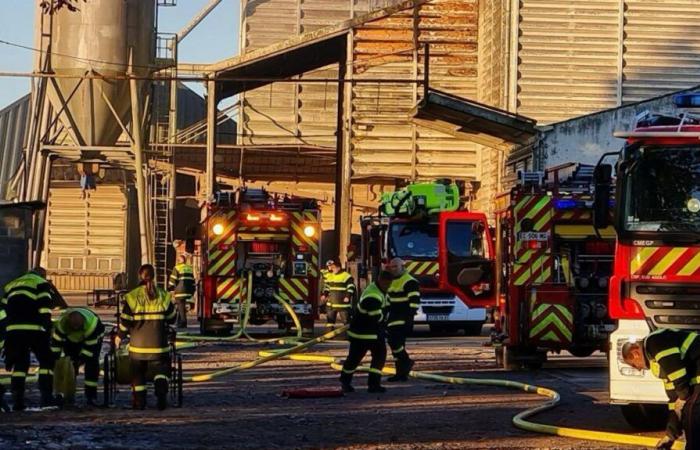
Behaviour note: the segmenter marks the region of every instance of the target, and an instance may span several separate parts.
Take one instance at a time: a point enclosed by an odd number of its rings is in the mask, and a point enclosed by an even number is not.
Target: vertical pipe
[[[174,213],[176,208],[177,178],[176,162],[175,147],[171,145],[169,149],[171,166],[170,169],[169,198],[169,237],[172,242],[174,235],[174,226],[175,220]],[[170,87],[170,103],[169,126],[169,141],[172,145],[177,143],[178,125],[178,83],[177,79],[172,79]],[[175,63],[172,74],[177,76],[177,71],[178,51],[179,41],[175,40],[173,44],[173,56]]]
[[[206,200],[210,201],[214,199],[216,177],[215,168],[215,159],[217,139],[217,103],[216,82],[213,78],[207,81],[207,141],[206,164]]]
[[[53,160],[53,156],[42,154],[43,166],[43,183],[41,187],[41,199],[47,206],[47,207],[37,212],[35,216],[36,221],[34,234],[35,240],[34,244],[35,248],[33,254],[33,267],[38,267],[41,263],[42,255],[44,248],[44,236],[46,227],[48,200],[50,185],[50,180]]]
[[[351,148],[350,135],[351,129],[350,124],[352,105],[351,93],[353,88],[344,81],[351,76],[351,66],[347,63],[352,57],[353,34],[348,32],[346,49],[340,60],[339,69],[337,121],[336,183],[335,190],[335,231],[338,247],[338,258],[343,265],[347,260],[347,249],[350,243],[350,235],[352,230],[351,197]]]
[[[135,78],[130,78],[130,83],[132,126],[132,149],[135,159],[135,173],[139,221],[139,229],[141,253],[141,264],[153,263],[153,253],[152,242],[149,238],[149,233],[147,219],[148,210],[146,190],[146,181],[144,175],[143,140],[141,118],[140,88],[139,83]],[[133,48],[130,59],[133,61]],[[132,70],[129,75],[133,75],[133,65]]]

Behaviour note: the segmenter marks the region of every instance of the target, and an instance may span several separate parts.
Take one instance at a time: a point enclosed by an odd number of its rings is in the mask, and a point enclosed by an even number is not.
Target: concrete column
[[[342,264],[347,263],[347,249],[350,243],[352,228],[351,169],[352,160],[351,151],[351,133],[352,85],[344,81],[352,77],[352,65],[348,63],[352,58],[353,34],[348,32],[346,51],[342,57],[339,66],[338,105],[337,120],[336,184],[335,189],[335,231],[338,247],[338,256]]]
[[[206,160],[205,172],[206,180],[206,185],[205,192],[207,201],[212,200],[215,191],[216,175],[215,159],[217,140],[217,99],[216,84],[215,80],[211,79],[207,81],[207,137]]]

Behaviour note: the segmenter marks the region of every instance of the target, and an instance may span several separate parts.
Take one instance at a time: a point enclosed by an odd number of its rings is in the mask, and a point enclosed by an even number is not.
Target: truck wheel
[[[464,328],[465,334],[467,336],[481,336],[483,327],[485,322],[477,321],[479,322],[471,322],[467,324]]]
[[[200,334],[204,335],[215,336],[224,336],[230,334],[232,330],[232,325],[221,320],[211,319],[201,319],[200,322]]]
[[[668,417],[668,409],[667,405],[657,404],[629,404],[625,405],[621,405],[621,410],[624,417],[628,424],[637,429],[642,430],[654,431],[664,429],[666,425]]]
[[[569,351],[573,356],[581,358],[588,357],[592,355],[595,351],[596,349],[593,347],[579,346],[581,347],[573,347],[569,349]]]

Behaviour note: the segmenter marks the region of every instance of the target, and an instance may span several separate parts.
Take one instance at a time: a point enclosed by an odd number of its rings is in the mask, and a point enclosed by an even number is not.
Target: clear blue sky
[[[239,22],[239,0],[225,0],[185,39],[180,48],[180,61],[209,62],[233,56],[238,52]],[[34,6],[36,0],[0,0],[4,7],[0,16],[0,39],[34,47],[33,36]],[[178,32],[209,0],[177,0],[177,7],[161,8],[160,23],[160,32]],[[32,72],[33,52],[0,44],[0,71],[25,72]],[[0,76],[0,109],[29,92],[29,81],[25,79],[5,78]]]

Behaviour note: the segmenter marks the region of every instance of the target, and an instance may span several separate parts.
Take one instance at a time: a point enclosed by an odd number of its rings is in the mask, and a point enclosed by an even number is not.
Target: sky
[[[188,62],[211,62],[230,57],[238,53],[239,21],[239,10],[240,0],[224,0],[180,45],[180,60]],[[35,47],[33,40],[34,10],[35,0],[0,0],[5,7],[0,15],[0,40],[12,42],[26,46]],[[165,33],[177,33],[210,0],[177,0],[177,7],[160,8],[159,31]],[[16,48],[0,43],[0,72],[31,72],[34,52],[28,50]],[[0,77],[0,109],[29,93],[30,85],[28,78],[14,78]],[[200,92],[199,86],[189,86]]]

